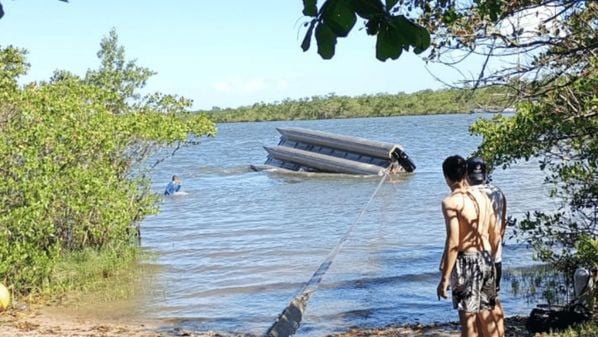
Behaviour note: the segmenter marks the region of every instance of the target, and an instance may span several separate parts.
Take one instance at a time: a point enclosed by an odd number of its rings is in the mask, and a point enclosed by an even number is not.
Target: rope
[[[278,317],[274,323],[267,331],[265,337],[287,337],[293,335],[299,327],[307,302],[312,294],[316,291],[323,277],[328,270],[337,254],[349,237],[354,227],[358,224],[365,213],[369,205],[389,175],[386,171],[376,188],[365,205],[361,210],[359,214],[339,241],[309,280],[308,280],[289,304]]]

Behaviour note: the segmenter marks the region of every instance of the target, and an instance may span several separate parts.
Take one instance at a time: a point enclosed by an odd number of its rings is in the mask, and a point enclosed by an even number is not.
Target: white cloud
[[[559,18],[554,16],[559,12],[560,7],[550,6],[552,7],[542,6],[541,7],[525,10],[504,19],[498,24],[497,28],[503,36],[513,36],[514,32],[522,30],[522,32],[518,39],[521,42],[532,40],[538,38],[538,33],[541,33],[540,26],[544,25],[550,35],[555,36],[555,28]]]
[[[250,95],[270,91],[285,91],[288,87],[288,81],[285,79],[281,79],[258,77],[246,78],[235,76],[237,77],[229,77],[215,82],[211,84],[212,89],[222,93],[241,95]]]
[[[212,88],[216,90],[216,91],[228,93],[232,91],[233,89],[230,84],[225,81],[219,81],[212,84]]]
[[[261,78],[252,78],[245,82],[241,82],[239,86],[239,90],[243,93],[249,94],[258,92],[262,90],[266,87],[265,79]]]
[[[289,87],[289,84],[287,80],[285,79],[279,79],[277,80],[276,81],[276,88],[282,91],[286,91]]]
[[[250,105],[257,102],[269,102],[280,101],[288,97],[293,85],[293,79],[286,76],[283,78],[267,76],[252,76],[230,75],[211,82],[201,95],[205,98],[197,101],[202,103],[202,107],[208,109],[213,106],[226,107],[233,107],[246,105]]]

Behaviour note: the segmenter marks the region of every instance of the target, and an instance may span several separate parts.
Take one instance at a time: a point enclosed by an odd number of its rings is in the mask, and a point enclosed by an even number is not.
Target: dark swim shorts
[[[492,258],[489,252],[485,251],[483,252],[460,252],[452,272],[451,279],[451,284],[453,303],[454,308],[466,312],[478,312],[481,310],[486,310],[493,309],[496,303],[496,283],[494,265]]]

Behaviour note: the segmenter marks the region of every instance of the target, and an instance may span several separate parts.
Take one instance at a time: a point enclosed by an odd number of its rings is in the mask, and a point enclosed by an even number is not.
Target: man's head
[[[458,182],[464,179],[466,171],[466,166],[464,158],[458,155],[454,155],[446,158],[443,163],[442,167],[443,169],[443,173],[449,184],[452,182]]]
[[[482,158],[478,157],[472,157],[467,160],[466,164],[467,170],[467,180],[470,185],[476,185],[485,183],[487,179],[487,171],[486,164]]]

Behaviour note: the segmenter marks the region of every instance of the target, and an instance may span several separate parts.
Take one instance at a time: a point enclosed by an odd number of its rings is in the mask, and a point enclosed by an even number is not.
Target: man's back
[[[471,189],[476,189],[481,191],[487,195],[491,202],[495,215],[497,219],[497,224],[501,224],[505,215],[504,210],[506,202],[504,194],[499,188],[491,184],[488,183],[486,184],[471,185]]]
[[[483,251],[492,251],[491,238],[491,233],[496,223],[490,200],[485,193],[479,190],[469,189],[460,189],[455,191],[443,200],[443,208],[445,208],[448,216],[456,216],[459,222],[459,241],[458,248],[460,252]]]
[[[485,194],[488,198],[491,204],[493,212],[495,216],[495,222],[494,229],[499,241],[497,245],[495,254],[496,260],[495,262],[501,262],[502,258],[502,245],[500,244],[506,228],[506,199],[503,192],[497,187],[488,183],[486,184],[481,184],[470,186],[471,191],[477,190]]]

